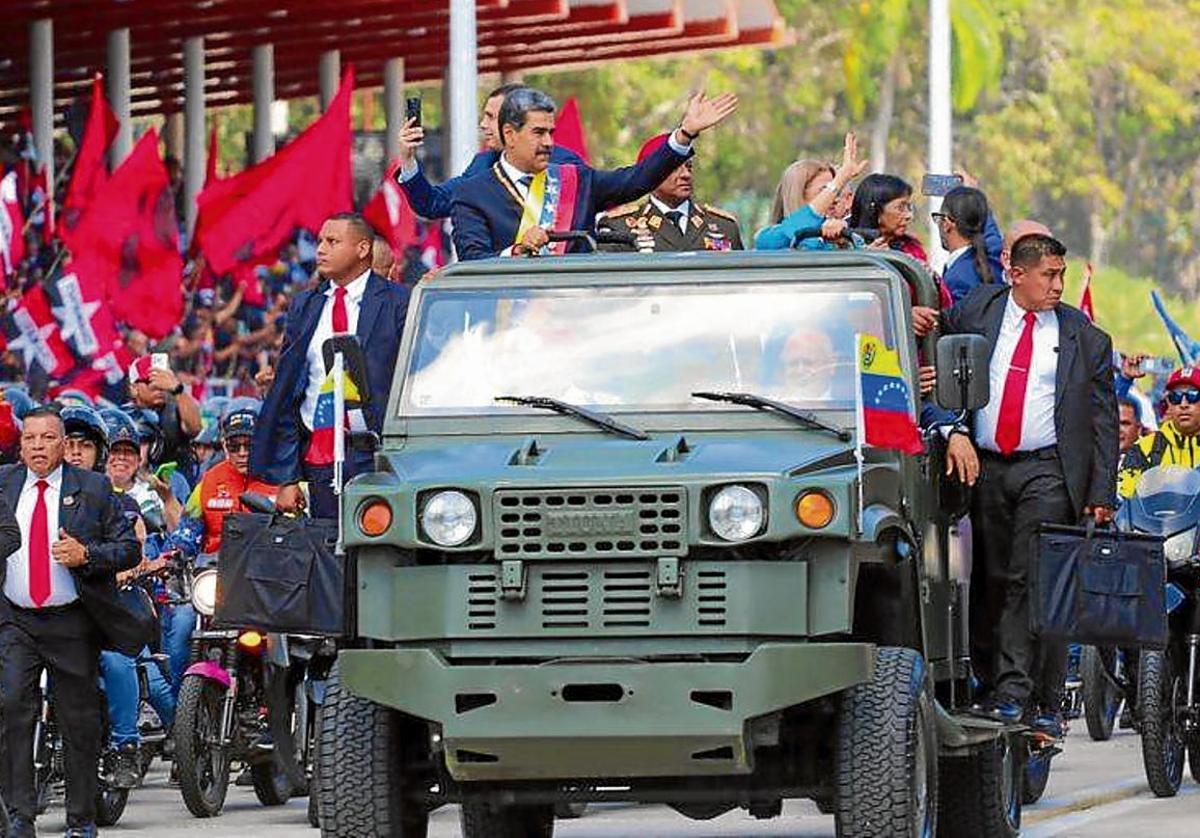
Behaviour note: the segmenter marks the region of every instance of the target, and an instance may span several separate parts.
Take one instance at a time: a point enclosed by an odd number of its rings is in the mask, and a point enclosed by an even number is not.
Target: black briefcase
[[[1162,538],[1144,534],[1057,525],[1043,525],[1039,534],[1038,553],[1030,577],[1030,610],[1032,631],[1044,637],[1093,645],[1162,648],[1167,644],[1166,571]]]
[[[335,554],[337,521],[257,513],[233,513],[225,517],[218,560],[218,580],[215,625],[225,627],[251,627],[272,632],[334,636],[345,636],[347,627],[346,584],[343,562]]]

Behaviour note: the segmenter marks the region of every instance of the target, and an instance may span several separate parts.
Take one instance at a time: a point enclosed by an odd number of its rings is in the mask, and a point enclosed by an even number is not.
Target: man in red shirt
[[[243,493],[250,492],[274,499],[278,492],[278,486],[265,483],[249,476],[250,443],[257,420],[257,414],[251,410],[238,410],[226,417],[221,424],[222,438],[225,459],[208,470],[189,498],[185,511],[188,515],[202,521],[205,529],[204,540],[201,549],[203,553],[217,553],[220,547],[222,526],[225,516],[231,513],[248,511],[242,504],[240,498]]]

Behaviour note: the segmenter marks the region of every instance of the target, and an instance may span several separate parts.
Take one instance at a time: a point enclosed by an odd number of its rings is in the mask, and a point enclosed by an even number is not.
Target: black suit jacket
[[[104,646],[135,656],[149,640],[145,627],[133,617],[121,602],[115,582],[116,573],[137,566],[141,554],[140,547],[131,525],[121,510],[109,480],[100,474],[76,468],[64,463],[60,493],[59,527],[88,547],[88,563],[72,570],[79,592],[81,602],[103,632]],[[28,473],[25,466],[18,464],[0,468],[0,502],[15,510]],[[0,624],[11,619],[10,605],[6,597],[0,595]],[[6,564],[0,564],[0,587],[8,570]],[[1,551],[5,540],[0,540]]]
[[[1054,418],[1058,449],[1068,492],[1078,515],[1085,506],[1114,505],[1118,454],[1118,418],[1112,366],[1112,344],[1109,336],[1093,324],[1076,308],[1060,303],[1055,309],[1059,325],[1059,337]],[[1011,289],[1007,284],[991,284],[977,287],[965,296],[944,318],[945,333],[971,333],[983,335],[994,351]]]

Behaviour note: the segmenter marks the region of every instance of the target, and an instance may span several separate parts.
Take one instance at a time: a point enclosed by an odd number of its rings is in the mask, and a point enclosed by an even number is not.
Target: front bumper
[[[427,649],[345,650],[339,656],[343,683],[355,694],[440,725],[447,769],[458,781],[566,780],[749,774],[753,769],[747,722],[757,717],[845,689],[873,678],[874,646],[856,643],[767,643],[741,662],[647,663],[617,659],[575,659],[536,665],[454,666]]]

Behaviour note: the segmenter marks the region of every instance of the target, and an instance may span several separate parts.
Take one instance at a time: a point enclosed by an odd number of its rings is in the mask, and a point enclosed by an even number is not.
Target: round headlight
[[[757,494],[749,488],[739,485],[731,485],[723,488],[714,495],[710,503],[708,516],[711,528],[719,537],[727,541],[741,541],[751,538],[761,530],[764,520],[764,510],[762,502]]]
[[[194,578],[192,584],[192,604],[196,611],[205,616],[211,616],[215,610],[218,574],[216,569],[208,569],[197,574]]]
[[[439,492],[431,496],[426,502],[420,516],[423,532],[435,543],[444,547],[452,547],[460,545],[467,541],[474,532],[477,524],[477,515],[474,503],[462,492],[451,490]]]
[[[1167,538],[1163,545],[1164,555],[1169,565],[1175,566],[1184,563],[1191,556],[1194,536],[1194,532],[1190,529]]]

